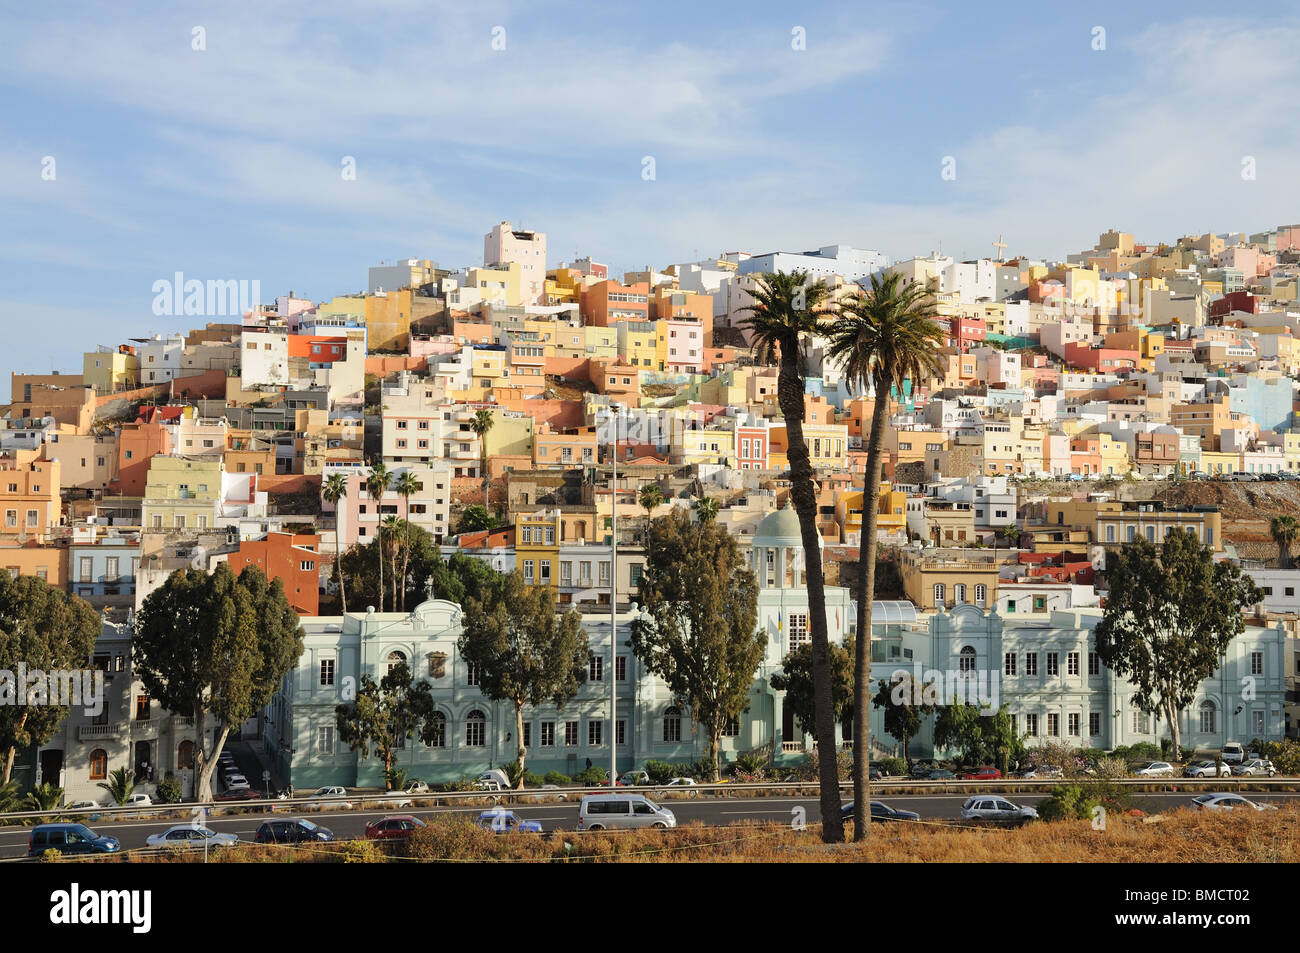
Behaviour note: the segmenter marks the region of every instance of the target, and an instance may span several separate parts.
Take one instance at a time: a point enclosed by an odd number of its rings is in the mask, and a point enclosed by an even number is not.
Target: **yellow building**
[[[848,454],[848,427],[843,424],[804,422],[803,427],[804,440],[809,449],[811,466],[815,469],[843,470],[847,468]],[[788,447],[787,428],[782,424],[773,426],[771,430],[771,455],[773,468],[788,467]],[[777,463],[778,455],[781,462]]]
[[[706,464],[721,464],[735,468],[737,464],[734,429],[681,429],[676,431],[670,454],[670,462],[675,465]]]
[[[120,348],[99,347],[96,351],[84,354],[83,363],[83,381],[85,385],[92,388],[95,394],[100,396],[137,388],[139,384],[139,357]]]
[[[368,295],[352,295],[338,296],[319,306],[318,313],[322,316],[350,316],[363,318],[367,328],[367,348],[372,353],[379,351],[407,351],[412,325],[430,318],[441,311],[442,305],[440,299],[416,294],[411,287],[399,290]]]
[[[525,583],[532,585],[545,585],[552,586],[557,585],[559,546],[561,535],[561,510],[540,510],[534,513],[519,513],[516,517],[516,566],[522,571]]]
[[[621,321],[616,323],[617,343],[617,355],[633,367],[654,368],[659,367],[658,334],[655,322],[649,321]],[[743,386],[739,402],[744,402]],[[710,401],[712,402],[727,405],[726,401]]]
[[[1283,434],[1284,442],[1284,448],[1285,466],[1287,470],[1300,471],[1300,432],[1294,431],[1289,431]]]
[[[206,529],[212,526],[221,492],[223,463],[220,459],[201,460],[159,455],[151,460],[142,507],[142,526],[147,531]]]
[[[1202,449],[1201,454],[1201,460],[1200,467],[1201,471],[1212,476],[1231,474],[1240,471],[1241,454],[1235,451],[1213,451]]]
[[[996,604],[999,567],[1015,562],[1015,556],[1007,553],[974,555],[960,550],[921,550],[903,549],[900,553],[900,568],[905,596],[920,610],[943,609],[963,604],[989,607]]]
[[[893,488],[890,483],[881,481],[877,521],[877,536],[906,537],[906,494]],[[835,509],[845,544],[852,546],[862,546],[861,534],[864,514],[862,504],[863,490],[843,490],[836,493]]]

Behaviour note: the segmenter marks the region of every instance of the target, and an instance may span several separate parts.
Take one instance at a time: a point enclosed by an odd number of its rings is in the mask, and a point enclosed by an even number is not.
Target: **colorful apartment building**
[[[0,456],[0,512],[4,513],[0,525],[0,539],[46,540],[52,529],[60,524],[62,511],[61,490],[61,466],[58,460],[39,459],[34,451],[7,451]]]
[[[256,567],[273,580],[281,580],[288,603],[301,616],[319,616],[320,564],[320,537],[315,534],[299,534],[273,532],[258,540],[246,540],[241,542],[237,551],[228,555],[227,561],[232,572],[238,575],[247,567]]]

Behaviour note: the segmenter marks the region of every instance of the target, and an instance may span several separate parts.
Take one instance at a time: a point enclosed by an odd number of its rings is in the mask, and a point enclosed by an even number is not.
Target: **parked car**
[[[1184,776],[1189,778],[1204,777],[1224,777],[1231,776],[1233,772],[1231,766],[1224,762],[1220,762],[1216,765],[1215,761],[1206,759],[1193,762],[1184,768]]]
[[[1270,760],[1258,758],[1253,758],[1241,764],[1231,766],[1230,770],[1232,775],[1239,776],[1266,776],[1273,777],[1276,773],[1276,769]]]
[[[239,789],[246,789],[252,787],[242,774],[235,773],[225,776],[223,783],[228,790]]]
[[[1235,472],[1227,478],[1234,482],[1258,482],[1260,477],[1256,474],[1247,472]]]
[[[72,812],[81,811],[98,811],[103,808],[97,801],[89,800],[78,800],[65,806],[64,810]]]
[[[476,822],[479,827],[499,833],[542,833],[543,829],[541,823],[537,821],[523,819],[513,811],[498,810],[483,811],[478,817]]]
[[[919,814],[910,811],[896,810],[879,801],[870,801],[870,817],[872,822],[913,821],[921,820]],[[855,809],[855,802],[850,802],[841,808],[842,819],[847,821],[854,819]]]
[[[129,796],[122,806],[127,807],[133,807],[152,806],[153,802],[151,796],[146,793],[136,793]]]
[[[1237,794],[1229,793],[1214,793],[1200,795],[1192,800],[1199,810],[1230,811],[1236,809],[1253,809],[1257,811],[1276,810],[1276,805],[1251,801]]]
[[[29,856],[39,856],[49,850],[57,850],[65,854],[115,853],[121,850],[120,842],[115,837],[99,835],[84,825],[77,823],[55,823],[40,825],[32,829],[29,838]]]
[[[678,789],[686,789],[685,793],[688,798],[693,798],[698,796],[697,783],[693,778],[687,777],[673,777],[662,786],[665,790],[669,788]]]
[[[1236,764],[1241,763],[1246,760],[1243,746],[1239,743],[1230,741],[1224,744],[1220,754],[1221,760],[1229,764]]]
[[[608,829],[675,828],[677,824],[676,817],[672,811],[662,807],[643,795],[633,794],[595,794],[584,796],[581,801],[578,822],[578,830],[585,831]]]
[[[957,776],[950,770],[937,768],[930,771],[926,779],[931,780],[954,780]]]
[[[1134,776],[1143,777],[1172,777],[1176,774],[1172,763],[1160,761],[1142,762],[1133,768],[1131,772]]]
[[[406,794],[425,794],[429,793],[430,789],[428,784],[418,779],[409,779],[403,789]]]
[[[366,823],[365,837],[369,839],[400,839],[409,838],[414,831],[427,826],[425,822],[411,815],[392,815]]]
[[[478,789],[482,790],[509,790],[511,787],[510,779],[502,769],[490,769],[480,774],[475,780],[486,785]],[[496,787],[491,787],[492,782],[496,784]]]
[[[214,848],[232,846],[238,843],[237,835],[229,833],[220,833],[205,827],[197,827],[189,825],[176,825],[163,832],[147,837],[146,844],[150,847],[163,847]]]
[[[619,780],[620,784],[627,786],[644,786],[650,784],[650,779],[648,773],[642,770],[629,770],[620,775]]]
[[[985,781],[1002,779],[1002,772],[998,768],[991,766],[982,766],[970,770],[960,775],[960,778],[964,780],[985,780]]]
[[[214,802],[232,802],[258,800],[262,798],[261,792],[256,791],[249,787],[233,788],[213,798]]]
[[[884,776],[880,769],[877,767],[873,766],[869,768],[869,775],[868,780],[874,781],[883,780]]]
[[[305,819],[265,821],[258,829],[254,839],[256,843],[294,843],[328,841],[334,840],[334,832]]]
[[[1040,765],[1022,772],[1021,776],[1026,779],[1059,779],[1064,777],[1063,767],[1055,765]]]
[[[1009,823],[1019,822],[1023,823],[1037,818],[1038,814],[1035,808],[1017,805],[1002,797],[990,795],[978,795],[967,799],[961,810],[961,818],[968,820],[985,820]]]
[[[325,786],[317,789],[307,798],[324,801],[328,801],[331,805],[349,809],[353,807],[352,803],[346,799],[348,795],[346,788],[341,786]]]

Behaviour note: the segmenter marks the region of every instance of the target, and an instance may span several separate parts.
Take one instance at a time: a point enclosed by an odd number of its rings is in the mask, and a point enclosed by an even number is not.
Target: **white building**
[[[140,379],[141,385],[150,385],[169,381],[178,376],[184,355],[184,337],[178,333],[166,336],[156,335],[139,346]]]

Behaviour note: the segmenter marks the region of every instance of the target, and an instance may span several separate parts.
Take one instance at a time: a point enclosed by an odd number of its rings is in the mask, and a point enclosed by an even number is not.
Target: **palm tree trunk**
[[[858,602],[855,670],[854,711],[853,779],[855,803],[854,842],[866,839],[870,820],[869,801],[867,786],[870,756],[869,743],[870,662],[871,611],[874,599],[881,464],[884,432],[888,422],[888,391],[878,379],[869,441],[863,495],[862,534],[859,547]]]
[[[383,542],[384,533],[381,516],[381,520],[377,528],[376,539],[375,543],[379,565],[379,593],[378,608],[380,612],[384,612],[384,582],[383,565],[384,561]],[[376,504],[376,509],[379,510],[379,504],[377,499]]]
[[[815,737],[820,753],[818,759],[823,842],[834,843],[843,842],[843,826],[840,814],[839,776],[835,738],[824,582],[819,534],[816,524],[816,495],[809,452],[803,438],[804,388],[798,368],[799,350],[793,347],[788,354],[783,351],[778,382],[778,399],[787,428],[788,458],[792,484],[790,496],[799,519],[805,558],[805,578],[808,597],[814,685]]]
[[[343,613],[347,614],[345,588],[343,568],[341,562],[341,543],[336,520],[336,558],[335,569],[338,576],[342,609]]]

